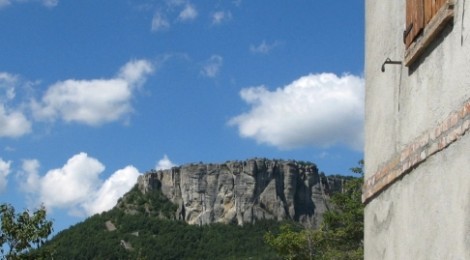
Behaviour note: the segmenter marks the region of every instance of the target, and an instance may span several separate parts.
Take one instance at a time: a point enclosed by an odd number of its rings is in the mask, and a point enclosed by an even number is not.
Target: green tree
[[[364,207],[361,200],[363,179],[363,166],[364,162],[361,159],[358,166],[351,168],[352,172],[361,176],[350,180],[346,182],[342,192],[334,194],[331,199],[332,209],[323,215],[323,220],[319,229],[315,230],[305,228],[295,231],[292,226],[286,226],[281,229],[279,234],[275,235],[271,233],[265,234],[265,240],[278,254],[286,259],[363,259],[363,217]]]
[[[42,206],[31,214],[28,209],[20,213],[15,213],[14,207],[8,204],[0,204],[0,251],[2,259],[22,259],[27,258],[27,254],[32,248],[41,246],[52,232],[52,221],[46,220],[46,209]]]
[[[280,227],[280,233],[277,235],[275,235],[271,232],[266,233],[264,237],[266,243],[274,249],[278,255],[282,256],[286,259],[290,260],[301,259],[312,259],[312,253],[311,248],[309,243],[309,234],[307,229],[299,231],[295,231],[293,226],[289,224],[285,224]]]

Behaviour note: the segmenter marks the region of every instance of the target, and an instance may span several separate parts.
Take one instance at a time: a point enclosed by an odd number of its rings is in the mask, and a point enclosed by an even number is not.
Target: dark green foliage
[[[12,206],[8,204],[0,204],[0,257],[3,259],[27,259],[27,254],[32,248],[41,246],[52,232],[52,221],[46,220],[46,211],[44,207],[42,207],[32,213],[32,214],[27,210],[17,214]],[[38,259],[44,257],[48,252],[44,250],[42,254],[36,254],[34,258]]]
[[[261,221],[255,224],[247,224],[243,226],[219,224],[215,224],[203,226],[191,225],[172,219],[176,208],[158,191],[148,194],[142,195],[138,189],[134,188],[120,200],[119,205],[110,211],[95,215],[80,223],[58,234],[40,249],[52,251],[54,259],[278,259],[275,253],[264,243],[263,236],[267,231],[278,232],[279,222],[273,221]],[[110,221],[118,228],[113,231],[108,231],[105,222]],[[132,250],[126,250],[120,241],[124,241],[132,246]]]
[[[148,216],[158,217],[168,219],[174,219],[175,211],[176,213],[177,206],[170,202],[159,190],[155,190],[147,193],[145,195],[140,192],[136,184],[122,199],[119,200],[117,207],[125,212],[133,214],[136,213],[142,213]]]
[[[289,224],[285,224],[280,227],[279,233],[275,233],[269,232],[265,234],[264,238],[267,244],[275,250],[277,254],[282,256],[286,259],[307,259],[311,258],[312,253],[310,247],[307,230],[303,230],[297,226]]]
[[[351,168],[351,172],[362,175],[360,178],[352,178],[347,180],[342,192],[334,194],[330,200],[334,208],[323,215],[323,221],[319,230],[314,230],[306,228],[298,229],[291,225],[283,226],[280,233],[267,233],[264,240],[280,255],[285,259],[363,259],[363,217],[364,207],[361,201],[363,178],[363,161],[360,161],[358,167]]]

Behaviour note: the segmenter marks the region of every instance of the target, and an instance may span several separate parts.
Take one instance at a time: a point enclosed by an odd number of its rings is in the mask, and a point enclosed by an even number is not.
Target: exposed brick
[[[420,155],[420,159],[423,160],[425,160],[427,157],[427,152],[424,150],[423,150]]]
[[[461,131],[457,128],[454,129],[447,134],[447,144],[451,144],[452,143],[458,139],[460,135],[459,132]]]
[[[446,147],[446,140],[445,136],[443,137],[441,137],[439,138],[438,149],[441,150]]]
[[[457,139],[461,137],[464,133],[465,131],[463,129],[462,124],[461,124],[455,128],[453,132],[457,137]]]
[[[469,130],[470,126],[470,118],[469,120],[465,120],[463,124],[462,125],[462,130],[463,134],[467,131]]]
[[[464,106],[464,117],[470,115],[470,101],[468,101]]]
[[[387,186],[392,183],[398,178],[404,174],[408,173],[411,168],[419,164],[434,154],[442,150],[452,143],[459,139],[463,135],[470,130],[470,100],[465,103],[461,109],[452,113],[434,128],[423,134],[406,146],[391,159],[387,162],[372,176],[364,182],[362,202],[367,203],[376,194],[382,191]]]
[[[427,154],[428,156],[433,154],[437,152],[439,148],[438,147],[438,143],[434,142],[430,144],[427,149]]]
[[[452,113],[449,118],[448,121],[449,119],[449,126],[447,127],[452,128],[455,126],[456,126],[460,119],[459,113]]]
[[[439,138],[440,134],[441,136],[442,130],[440,123],[435,129],[434,132],[434,136],[437,138],[435,139]]]
[[[419,144],[420,148],[421,148],[428,144],[430,137],[429,139],[429,135],[430,134],[426,133],[422,135],[420,139]]]
[[[411,153],[411,149],[408,147],[407,147],[401,152],[400,161],[401,162],[402,162],[406,160],[410,155]]]
[[[415,153],[419,148],[420,147],[419,142],[415,141],[412,143],[412,153]]]
[[[441,127],[441,134],[445,132],[449,129],[449,121],[450,121],[448,117],[447,119],[442,122]]]
[[[412,160],[412,166],[416,165],[417,164],[421,161],[420,158],[420,156],[418,154],[414,154]]]
[[[410,168],[411,164],[410,165],[409,158],[407,161],[403,163],[402,168],[402,172],[405,172]]]

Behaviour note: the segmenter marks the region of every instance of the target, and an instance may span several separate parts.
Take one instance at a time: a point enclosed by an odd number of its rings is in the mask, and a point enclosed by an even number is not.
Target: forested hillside
[[[334,178],[344,178],[344,186],[331,195],[329,208],[324,214],[324,218],[318,227],[306,225],[288,218],[281,221],[262,219],[247,223],[213,223],[202,225],[189,224],[182,219],[178,219],[177,212],[181,210],[181,205],[176,205],[167,198],[162,191],[160,181],[154,182],[151,189],[142,190],[138,184],[119,200],[116,206],[110,211],[95,215],[61,232],[39,249],[30,253],[31,257],[47,255],[47,259],[333,259],[362,259],[363,213],[363,206],[360,199],[361,195],[362,178],[335,176]],[[353,172],[362,174],[362,161],[359,167],[352,168]],[[145,187],[150,187],[148,181]]]
[[[55,259],[251,259],[278,259],[276,253],[265,244],[263,240],[264,234],[269,231],[277,233],[280,223],[275,221],[260,221],[254,224],[248,224],[241,226],[235,225],[215,224],[200,226],[188,224],[182,221],[173,220],[170,213],[173,212],[175,206],[157,191],[143,195],[136,187],[122,199],[117,207],[110,211],[92,216],[83,222],[61,232],[41,248],[41,252],[47,252]]]

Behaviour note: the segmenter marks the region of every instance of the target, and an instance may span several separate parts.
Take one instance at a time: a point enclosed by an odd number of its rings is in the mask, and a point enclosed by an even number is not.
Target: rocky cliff
[[[341,190],[343,179],[339,178],[327,177],[319,173],[315,164],[293,161],[261,159],[257,158],[244,161],[230,161],[220,164],[189,164],[162,171],[153,171],[140,177],[138,181],[139,190],[144,194],[154,189],[160,189],[166,197],[178,206],[176,217],[189,223],[202,225],[216,222],[225,223],[236,223],[240,225],[244,223],[252,223],[260,219],[274,219],[279,220],[290,219],[306,223],[316,226],[321,222],[322,214],[328,209],[329,199],[332,192]]]

